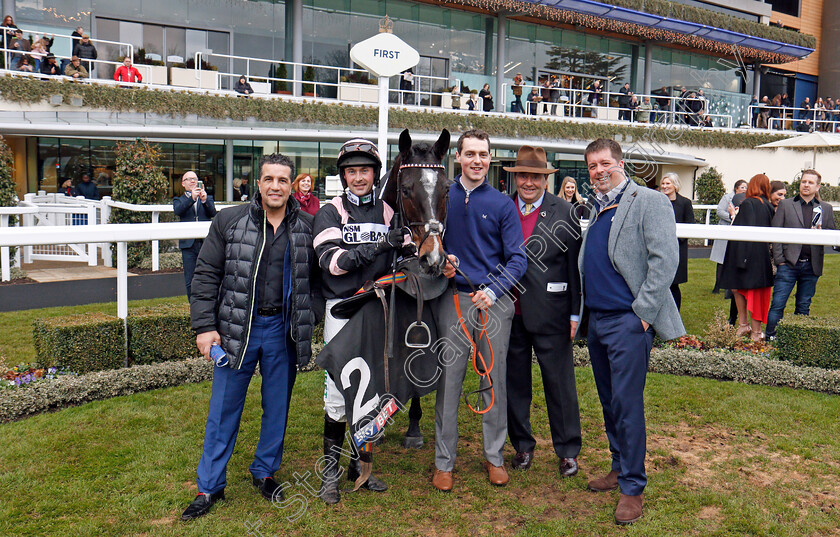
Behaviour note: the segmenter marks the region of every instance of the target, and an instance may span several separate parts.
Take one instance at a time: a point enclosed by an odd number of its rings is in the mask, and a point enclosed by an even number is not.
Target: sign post
[[[409,45],[399,38],[388,31],[383,31],[391,26],[390,21],[386,16],[385,24],[380,24],[380,33],[351,47],[350,56],[352,60],[378,78],[378,104],[379,108],[378,123],[378,137],[377,144],[383,159],[387,161],[388,101],[390,77],[397,75],[419,63],[419,53]],[[387,168],[382,166],[383,176]]]

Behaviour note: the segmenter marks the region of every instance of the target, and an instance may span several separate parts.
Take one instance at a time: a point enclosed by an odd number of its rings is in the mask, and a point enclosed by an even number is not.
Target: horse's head
[[[449,183],[443,161],[449,149],[450,135],[445,128],[436,142],[431,147],[424,143],[412,145],[410,134],[407,129],[400,134],[399,145],[400,152],[394,163],[383,197],[402,215],[402,224],[410,229],[413,240],[416,246],[421,268],[429,274],[439,275],[446,261],[443,252],[442,240],[448,205]]]

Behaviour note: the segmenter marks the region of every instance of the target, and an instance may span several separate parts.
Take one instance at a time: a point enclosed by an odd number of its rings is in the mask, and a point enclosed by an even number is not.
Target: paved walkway
[[[92,267],[84,263],[56,261],[36,261],[29,264],[24,264],[22,268],[32,280],[41,283],[76,280],[98,279],[105,278],[116,278],[117,274],[116,268],[107,267],[100,265]],[[129,272],[129,277],[136,275]]]

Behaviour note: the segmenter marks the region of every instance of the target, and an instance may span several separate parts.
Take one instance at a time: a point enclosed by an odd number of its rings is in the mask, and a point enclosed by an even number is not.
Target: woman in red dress
[[[732,289],[738,312],[739,322],[738,335],[743,336],[749,334],[754,341],[762,341],[764,337],[760,323],[766,323],[772,292],[773,278],[770,253],[768,244],[764,242],[729,241],[723,265],[720,287]],[[740,205],[736,216],[732,223],[733,226],[757,226],[770,227],[774,209],[770,201],[771,189],[769,178],[763,174],[758,174],[751,179],[748,186],[745,199]]]

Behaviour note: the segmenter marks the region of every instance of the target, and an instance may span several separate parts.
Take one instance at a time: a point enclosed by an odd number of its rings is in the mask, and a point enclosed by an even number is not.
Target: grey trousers
[[[438,351],[443,372],[437,389],[435,415],[435,466],[442,471],[452,471],[455,463],[458,438],[458,412],[466,370],[472,368],[469,341],[464,333],[455,310],[452,292],[447,292],[434,304],[439,335],[447,340]],[[509,296],[501,296],[489,310],[490,318],[487,325],[487,331],[494,353],[494,365],[490,375],[496,399],[491,410],[482,415],[484,457],[495,466],[503,466],[503,451],[507,434],[506,362],[512,318],[514,314],[513,302]],[[468,293],[459,292],[461,311],[465,318],[465,323],[474,341],[478,341],[480,326],[477,320],[477,310],[472,304]],[[479,343],[479,348],[489,365],[490,355],[485,339]],[[483,409],[490,403],[490,394],[487,390],[484,395]],[[482,381],[481,387],[487,385]]]

